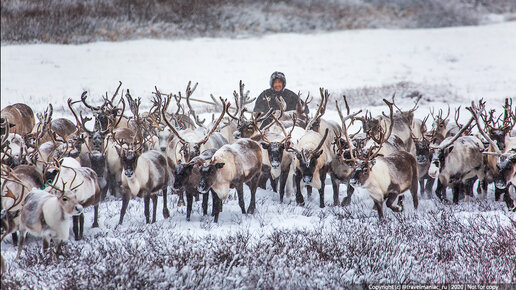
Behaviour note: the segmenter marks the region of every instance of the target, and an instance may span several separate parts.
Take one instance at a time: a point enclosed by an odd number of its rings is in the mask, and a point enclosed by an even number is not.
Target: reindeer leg
[[[73,231],[75,239],[76,240],[80,240],[79,229],[79,216],[74,216],[72,217],[73,221]]]
[[[48,240],[46,240],[48,239],[44,237],[43,240],[43,251],[44,253],[48,251],[50,245],[50,241]]]
[[[256,208],[256,201],[255,203],[256,197],[256,193],[258,181],[259,177],[256,177],[256,176],[251,180],[250,184],[251,198],[250,202],[247,212],[248,213],[253,215]]]
[[[240,208],[241,208],[242,214],[244,214],[246,213],[245,208],[245,204],[243,192],[243,183],[241,183],[237,185],[236,188],[238,196],[238,200]]]
[[[347,196],[342,200],[341,205],[344,206],[348,206],[351,202],[351,198],[354,192],[354,187],[350,186],[348,181],[347,186]]]
[[[289,172],[288,170],[286,171],[282,171],[280,175],[280,190],[279,188],[280,194],[280,202],[283,203],[284,196],[285,194],[285,188],[288,177]]]
[[[310,201],[311,199],[311,197],[313,189],[311,186],[306,186],[307,193],[307,197]]]
[[[15,232],[14,231],[11,235],[13,243],[13,245],[17,245],[18,243],[18,234]],[[5,237],[2,237],[2,241],[3,239]]]
[[[111,196],[116,196],[116,186],[117,184],[116,179],[114,174],[108,174],[107,183],[108,185],[105,187],[109,189]]]
[[[179,197],[177,205],[177,207],[180,207],[185,205],[184,194],[184,193],[183,189],[181,189],[177,192]]]
[[[262,173],[259,178],[258,186],[263,189],[266,189],[266,185],[267,181],[270,177],[270,168],[265,166],[263,166],[261,173]]]
[[[393,190],[395,191],[390,191],[387,196],[387,199],[386,204],[391,210],[395,212],[399,212],[403,211],[403,205],[401,200],[401,206],[398,202],[398,205],[393,205],[394,201],[395,201],[399,194],[399,191],[397,190]]]
[[[461,183],[459,182],[454,182],[452,186],[453,198],[453,202],[456,204],[458,204],[460,196],[461,187]]]
[[[22,251],[23,246],[26,234],[26,231],[21,229],[19,230],[20,234],[20,240],[18,245],[18,249],[16,259],[18,259],[19,258]]]
[[[425,189],[424,188],[425,183],[424,185],[425,178],[424,180],[424,178],[420,178],[418,182],[419,182],[419,186],[420,192],[423,193]],[[420,195],[423,196],[422,194]]]
[[[413,199],[413,204],[415,209],[417,209],[419,204],[418,185],[417,165],[413,167],[412,176],[412,180],[410,189],[411,195]],[[398,201],[399,203],[402,202],[403,198],[403,196],[400,196]],[[403,209],[403,205],[402,204],[398,204],[401,205]],[[423,190],[422,186],[421,189],[422,190]]]
[[[202,202],[203,216],[206,216],[208,211],[208,201],[209,193],[204,193],[206,194],[202,194]]]
[[[168,208],[167,196],[168,186],[166,185],[164,185],[162,189],[163,199],[163,217],[166,219],[170,217],[170,214]]]
[[[101,200],[105,200],[105,199],[107,195],[108,187],[107,183],[101,190]]]
[[[153,212],[152,223],[155,223],[156,221],[156,217],[158,202],[158,197],[156,193],[155,193],[151,196],[153,203]]]
[[[127,209],[130,197],[131,192],[123,192],[122,200],[122,204],[120,217],[119,224],[120,226],[123,222],[123,219]]]
[[[146,193],[145,192],[144,199],[144,214],[146,219],[146,223],[149,224],[150,222],[150,194]]]
[[[320,200],[320,208],[324,208],[325,207],[324,200],[325,182],[327,171],[326,169],[321,169],[319,173],[319,175],[321,182],[321,186],[319,190]]]
[[[58,254],[62,254],[62,244],[63,244],[62,240],[57,240],[55,241],[56,245],[56,257]],[[56,258],[57,260],[57,257]]]
[[[99,227],[98,220],[98,210],[99,206],[98,204],[94,206],[94,221],[92,225],[92,229],[93,228]]]
[[[275,193],[279,192],[277,190],[278,178],[274,179],[271,175],[270,180],[271,186],[274,193]]]
[[[84,213],[81,213],[79,216],[79,231],[80,239],[83,239],[84,223]]]
[[[495,201],[499,201],[502,194],[506,194],[504,193],[506,192],[508,188],[506,187],[505,191],[504,189],[500,189],[496,187],[495,188]],[[505,196],[504,199],[505,201]]]
[[[330,176],[332,184],[333,194],[334,206],[336,206],[340,205],[339,196],[340,181],[337,178],[334,174],[331,174]]]
[[[427,177],[426,182],[424,190],[427,194],[430,199],[432,196],[432,188],[435,181],[435,179],[428,176]]]
[[[437,180],[437,184],[436,191],[435,190],[436,195],[439,199],[440,201],[444,202],[446,199],[446,188],[440,180]]]
[[[379,217],[380,220],[383,219],[384,215],[383,217],[383,201],[380,201],[374,200],[374,208],[377,210]]]
[[[186,220],[189,221],[190,221],[192,209],[193,199],[193,193],[191,191],[187,190],[186,191],[187,207],[187,211]]]
[[[511,197],[509,187],[506,187],[504,191],[503,199],[505,202],[507,206],[509,211],[516,211],[516,208],[514,200]]]
[[[404,195],[400,195],[398,196],[398,200],[397,204],[399,208],[400,207],[403,211],[404,207],[403,203],[404,197]]]
[[[296,201],[298,205],[303,206],[304,206],[304,199],[301,193],[301,187],[300,183],[301,179],[301,172],[298,170],[296,170],[295,178],[296,188]]]
[[[214,217],[214,222],[217,223],[218,223],[220,208],[222,202],[221,201],[215,192],[213,190],[211,191],[212,195],[212,199],[213,205],[212,214]]]

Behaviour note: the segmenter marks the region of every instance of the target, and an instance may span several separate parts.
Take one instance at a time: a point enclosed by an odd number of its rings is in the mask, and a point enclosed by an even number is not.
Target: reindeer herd
[[[239,91],[234,91],[234,105],[225,99],[212,97],[217,114],[208,124],[194,110],[191,97],[197,86],[189,82],[184,94],[163,94],[156,87],[149,111],[140,112],[141,98],[133,98],[128,90],[121,90],[121,82],[112,96],[104,95],[102,104],[95,106],[89,102],[85,91],[78,100],[69,99],[67,103],[74,120],[53,117],[53,108],[50,104],[45,112],[37,114],[37,123],[32,109],[23,103],[6,106],[1,112],[1,141],[2,241],[9,233],[21,254],[26,232],[42,237],[44,250],[54,241],[59,249],[62,241],[68,239],[70,223],[76,240],[82,239],[84,227],[84,207],[94,206],[94,221],[91,227],[98,227],[98,206],[109,194],[122,200],[119,224],[123,223],[130,198],[143,197],[146,223],[155,223],[159,196],[163,197],[162,215],[166,220],[170,215],[167,199],[168,190],[179,195],[178,206],[183,206],[186,194],[186,219],[190,221],[193,202],[202,196],[203,215],[208,215],[209,193],[212,198],[212,215],[216,223],[231,188],[236,189],[239,205],[243,214],[253,214],[256,210],[256,192],[258,187],[265,188],[268,182],[282,203],[286,193],[294,193],[297,205],[304,205],[304,193],[310,196],[314,187],[319,191],[319,206],[324,207],[325,184],[328,174],[332,185],[334,205],[349,206],[355,187],[362,187],[369,193],[379,217],[383,218],[383,202],[394,212],[404,211],[404,192],[410,190],[414,208],[418,207],[418,196],[435,194],[442,202],[447,202],[446,189],[451,188],[454,203],[473,196],[474,184],[478,180],[477,192],[485,198],[489,184],[494,183],[496,201],[502,196],[510,212],[516,210],[509,188],[516,186],[516,114],[511,99],[506,99],[502,110],[488,110],[482,100],[464,109],[472,116],[466,124],[459,124],[460,106],[455,113],[455,122],[450,121],[450,108],[445,117],[443,111],[433,112],[421,121],[413,116],[421,96],[416,101],[412,109],[404,111],[391,100],[384,99],[388,112],[375,117],[361,110],[351,113],[346,97],[335,102],[340,122],[323,118],[330,96],[327,90],[320,89],[321,98],[315,113],[310,117],[304,110],[313,100],[310,96],[298,102],[295,111],[285,111],[286,106],[283,99],[266,99],[269,104],[276,102],[281,109],[264,113],[247,112],[246,105],[253,102],[241,81]],[[251,197],[246,209],[244,197],[244,183],[249,187]],[[340,183],[347,183],[347,194],[341,201],[339,196]],[[433,119],[432,127],[428,131],[426,124],[430,115]],[[176,112],[169,111],[171,101],[175,102]],[[150,210],[151,199],[153,204],[152,218]],[[437,179],[435,192],[432,187]],[[349,132],[358,127],[358,132]]]

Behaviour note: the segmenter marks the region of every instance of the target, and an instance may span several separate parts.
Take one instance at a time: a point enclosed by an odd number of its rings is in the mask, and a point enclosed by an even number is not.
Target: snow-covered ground
[[[191,222],[186,222],[186,207],[176,207],[177,197],[169,198],[171,217],[165,221],[161,215],[162,199],[158,208],[158,221],[152,225],[145,225],[142,199],[131,200],[123,225],[116,227],[122,201],[112,196],[100,205],[100,228],[91,229],[93,209],[86,209],[85,238],[81,242],[69,241],[58,261],[41,254],[40,239],[28,238],[21,259],[14,260],[16,251],[9,237],[0,245],[9,270],[2,277],[2,286],[14,287],[68,288],[74,286],[82,288],[166,288],[170,287],[207,288],[335,288],[350,283],[442,283],[451,282],[516,283],[516,214],[507,212],[504,202],[495,202],[491,188],[486,201],[479,198],[456,205],[444,205],[432,198],[421,197],[420,206],[416,212],[407,193],[405,212],[396,214],[385,208],[386,220],[379,222],[371,200],[363,189],[356,192],[349,207],[333,207],[331,183],[326,182],[325,209],[318,208],[319,198],[315,190],[305,207],[298,207],[293,196],[280,205],[278,195],[269,190],[257,190],[257,212],[253,215],[242,215],[235,197],[226,200],[218,224],[214,224],[211,217],[202,217],[199,202],[195,203]],[[40,113],[50,101],[59,109],[69,97],[78,99],[84,89],[95,100],[107,91],[112,93],[119,81],[136,96],[142,96],[147,105],[155,85],[164,92],[183,91],[189,79],[200,83],[193,97],[209,100],[209,95],[230,97],[242,79],[254,98],[268,86],[270,73],[278,69],[286,74],[288,88],[317,96],[319,87],[323,86],[336,94],[346,90],[385,86],[408,81],[419,88],[434,88],[451,93],[453,97],[442,96],[438,101],[426,100],[415,114],[420,117],[427,114],[430,107],[441,108],[447,100],[452,107],[485,97],[489,106],[498,110],[504,98],[516,96],[516,22],[485,26],[419,30],[359,30],[308,35],[282,34],[246,39],[197,39],[189,41],[142,40],[116,43],[93,43],[81,45],[21,45],[1,47],[1,106],[23,101]],[[351,103],[352,108],[367,108],[378,114],[384,107],[373,107],[366,101]],[[399,103],[408,108],[413,102],[400,96]],[[325,118],[336,119],[336,112],[330,110]],[[345,186],[341,186],[341,200],[345,193]],[[250,199],[246,188],[246,205]],[[422,90],[423,95],[436,93]]]

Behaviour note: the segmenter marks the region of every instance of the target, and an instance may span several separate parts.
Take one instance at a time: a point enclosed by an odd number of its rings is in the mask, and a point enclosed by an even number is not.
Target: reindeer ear
[[[371,166],[374,166],[376,162],[376,158],[374,158],[371,160],[370,161]]]
[[[323,152],[322,148],[320,151],[319,149],[319,151],[314,153],[313,156],[315,159],[319,158]]]
[[[122,152],[121,151],[122,149],[117,145],[114,146],[116,150],[119,157],[122,157]]]
[[[21,210],[19,209],[13,212],[8,212],[7,214],[9,218],[9,219],[13,219],[19,216]]]
[[[263,149],[268,150],[270,146],[271,145],[265,142],[262,142],[260,143]]]
[[[453,150],[454,146],[452,145],[448,147],[444,150],[444,153],[445,157]]]
[[[218,162],[220,163],[216,163],[215,166],[217,169],[220,169],[224,167],[225,163],[224,163]]]

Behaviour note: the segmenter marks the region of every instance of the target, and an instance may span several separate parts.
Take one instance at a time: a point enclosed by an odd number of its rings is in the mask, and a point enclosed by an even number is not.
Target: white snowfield
[[[90,98],[98,98],[107,91],[113,92],[121,80],[124,88],[130,89],[133,96],[150,97],[155,86],[167,93],[183,90],[189,80],[200,83],[194,96],[209,100],[209,95],[231,97],[233,90],[237,89],[239,80],[243,80],[253,97],[268,87],[270,73],[276,70],[284,72],[287,78],[287,87],[295,91],[318,93],[318,88],[323,86],[331,91],[366,86],[378,86],[402,81],[449,86],[459,94],[469,98],[501,98],[515,95],[516,83],[516,21],[485,26],[432,29],[396,30],[358,30],[316,34],[281,34],[245,39],[214,39],[206,38],[176,41],[160,40],[140,40],[115,43],[102,42],[79,45],[61,45],[45,44],[1,46],[1,93],[3,106],[20,101],[25,102],[50,99],[57,104],[65,104],[66,97],[78,98],[84,89],[88,91]]]
[[[504,202],[495,200],[491,185],[485,201],[476,195],[472,200],[455,205],[443,204],[434,197],[421,196],[418,210],[414,211],[410,194],[405,192],[405,212],[394,213],[384,205],[385,221],[379,222],[372,200],[363,189],[356,190],[349,207],[334,207],[331,184],[328,178],[325,189],[326,208],[319,209],[319,195],[316,189],[303,207],[297,206],[294,194],[279,204],[279,194],[258,188],[255,215],[242,215],[233,189],[216,225],[211,216],[202,217],[201,202],[194,202],[191,222],[186,222],[186,207],[176,207],[177,195],[169,196],[170,218],[165,220],[161,214],[162,202],[160,197],[156,224],[145,225],[143,200],[137,198],[130,201],[123,225],[117,227],[122,199],[110,196],[99,207],[99,228],[92,229],[93,208],[86,209],[84,239],[80,241],[69,240],[58,262],[41,253],[41,240],[33,238],[26,240],[21,258],[15,261],[16,250],[9,236],[0,245],[9,271],[2,276],[2,285],[49,288],[178,288],[339,288],[349,283],[481,283],[514,283],[516,262],[516,214],[508,212]],[[318,96],[318,88],[323,86],[333,92],[356,88],[382,86],[404,81],[445,87],[461,98],[450,101],[452,108],[485,97],[488,107],[500,110],[504,98],[516,96],[516,22],[483,26],[408,30],[360,30],[313,34],[281,34],[245,39],[142,40],[113,43],[102,42],[79,45],[58,45],[44,44],[1,46],[1,107],[18,102],[28,103],[37,112],[41,112],[50,101],[56,109],[63,105],[66,112],[66,98],[78,99],[85,89],[95,101],[106,92],[113,93],[119,82],[135,96],[141,96],[147,104],[155,85],[164,93],[183,91],[189,79],[200,84],[193,96],[210,101],[210,94],[230,98],[242,79],[253,98],[268,86],[270,73],[277,70],[286,73],[288,89]],[[416,111],[417,118],[426,115],[430,107],[443,108],[445,104],[428,101]],[[388,110],[386,106],[368,107],[366,103],[351,103],[352,109],[367,108],[375,114]],[[400,107],[410,108],[413,100],[399,99]],[[335,111],[329,110],[325,118],[338,119]],[[250,191],[245,186],[245,204],[249,205]],[[346,186],[340,185],[340,201],[346,194]],[[470,118],[464,111],[461,120]]]

